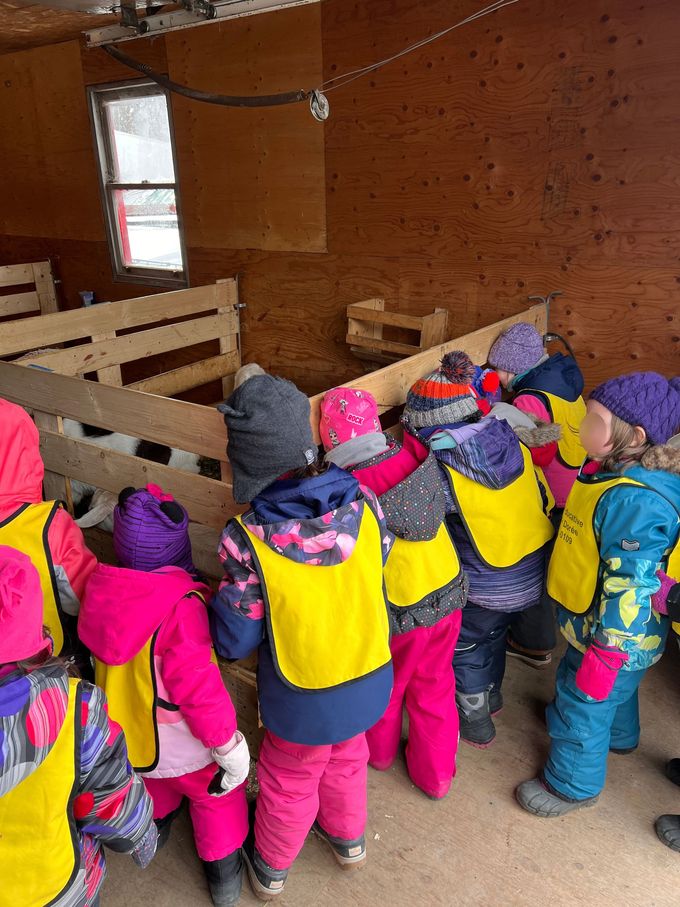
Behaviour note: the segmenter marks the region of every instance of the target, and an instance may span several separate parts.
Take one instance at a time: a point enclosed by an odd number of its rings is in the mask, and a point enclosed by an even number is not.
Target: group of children
[[[251,364],[238,371],[232,396],[220,407],[227,425],[234,500],[249,507],[226,525],[219,547],[224,577],[215,594],[194,567],[185,508],[157,486],[123,489],[114,516],[113,540],[118,566],[97,564],[68,513],[57,502],[44,503],[37,429],[22,408],[0,401],[0,907],[97,907],[104,873],[103,843],[146,866],[163,843],[185,798],[215,907],[237,904],[245,867],[254,891],[264,901],[278,896],[310,830],[325,842],[342,868],[358,867],[366,858],[367,766],[383,772],[398,758],[404,709],[409,719],[405,763],[413,784],[434,801],[446,797],[455,774],[458,740],[487,748],[497,735],[492,717],[502,709],[506,654],[543,668],[555,645],[555,619],[568,644],[546,719],[552,747],[542,772],[515,791],[520,806],[537,816],[555,817],[594,803],[604,785],[608,752],[631,753],[639,742],[638,689],[646,669],[661,657],[671,620],[680,621],[680,451],[672,437],[680,430],[680,382],[648,371],[611,379],[582,401],[583,380],[572,355],[547,355],[540,333],[521,322],[499,337],[489,353],[490,370],[475,366],[463,352],[448,353],[434,372],[418,380],[408,392],[399,438],[383,430],[375,399],[365,391],[340,387],[325,394],[320,410],[321,457],[311,429],[309,399],[290,383]],[[238,660],[256,651],[259,715],[265,731],[257,763],[258,799],[249,806],[245,795],[251,759],[214,656]],[[680,815],[657,820],[661,840],[680,851]],[[671,760],[668,777],[680,783],[680,761]]]

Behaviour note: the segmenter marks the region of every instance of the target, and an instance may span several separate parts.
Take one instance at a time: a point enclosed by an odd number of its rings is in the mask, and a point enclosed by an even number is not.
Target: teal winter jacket
[[[605,645],[618,647],[629,655],[625,670],[644,670],[661,658],[670,622],[652,609],[651,598],[661,585],[656,572],[666,567],[670,553],[678,542],[680,531],[680,450],[661,444],[650,449],[640,463],[625,469],[626,476],[645,484],[647,488],[625,485],[614,487],[601,498],[595,510],[594,529],[600,555],[597,592],[593,606],[584,615],[576,615],[559,606],[557,610],[560,629],[568,642],[584,652],[593,638]]]

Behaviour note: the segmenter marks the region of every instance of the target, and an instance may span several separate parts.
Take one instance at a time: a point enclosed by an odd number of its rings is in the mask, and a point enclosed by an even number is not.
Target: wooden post
[[[43,479],[44,496],[46,500],[61,500],[65,502],[69,510],[73,515],[73,503],[70,480],[61,474],[46,470]],[[34,411],[34,419],[36,426],[39,430],[49,431],[63,435],[63,418],[59,416],[49,413]]]
[[[114,365],[99,369],[96,373],[99,381],[98,382],[115,386],[123,386],[121,367],[120,365]],[[110,340],[115,340],[117,335],[114,330],[109,332],[99,333],[91,335],[91,342]]]
[[[447,340],[448,313],[447,309],[437,308],[434,312],[423,317],[420,340],[420,350],[426,350],[443,343]]]
[[[225,305],[217,309],[218,313],[222,314],[232,311],[236,311],[236,333],[219,337],[220,353],[224,354],[236,350],[238,354],[238,368],[241,364],[240,325],[240,311],[238,307],[239,297],[237,280],[217,280],[219,288],[225,284]],[[228,463],[220,460],[221,478],[223,482],[231,484],[232,480],[231,468]],[[233,376],[226,376],[222,375],[222,390],[223,398],[227,397],[233,389]]]
[[[43,315],[59,311],[59,307],[56,292],[53,273],[50,260],[31,264],[33,272],[33,278],[38,296],[39,300],[41,314]]]

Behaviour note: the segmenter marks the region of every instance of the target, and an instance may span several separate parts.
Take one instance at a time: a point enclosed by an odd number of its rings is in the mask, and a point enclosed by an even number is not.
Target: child
[[[341,866],[349,868],[365,861],[366,794],[368,749],[364,732],[378,721],[389,703],[393,676],[389,648],[389,616],[383,590],[383,563],[390,541],[379,506],[370,492],[362,493],[356,479],[336,466],[318,468],[310,424],[310,401],[292,384],[250,365],[236,375],[235,391],[221,408],[228,428],[228,453],[233,472],[233,494],[236,502],[252,502],[245,514],[227,523],[219,549],[226,575],[211,605],[213,634],[218,652],[228,658],[243,658],[258,648],[258,694],[260,715],[266,731],[258,763],[259,792],[254,827],[243,848],[253,890],[263,900],[278,895],[311,827],[328,844]]]
[[[0,545],[9,544],[27,554],[38,571],[43,595],[44,607],[43,623],[48,627],[54,646],[54,655],[75,656],[80,666],[88,668],[88,659],[77,639],[77,615],[86,583],[96,564],[96,559],[86,546],[82,533],[60,502],[42,500],[42,485],[44,468],[39,449],[39,432],[24,409],[0,398]]]
[[[391,648],[395,677],[392,698],[384,716],[366,735],[370,753],[369,764],[379,770],[387,770],[396,757],[401,737],[403,704],[409,714],[409,733],[406,760],[411,781],[432,799],[441,799],[447,794],[454,776],[459,727],[455,698],[455,680],[452,661],[466,597],[466,583],[453,542],[446,527],[446,502],[435,457],[414,437],[406,433],[402,444],[382,432],[375,400],[368,392],[340,387],[326,393],[321,405],[320,433],[328,462],[344,467],[378,496],[390,531],[396,536],[385,570],[386,589],[391,608],[392,634]]]
[[[69,676],[64,663],[52,656],[52,641],[43,631],[43,602],[39,575],[28,556],[12,548],[0,546],[0,791],[0,906],[41,907],[48,904],[58,907],[97,907],[106,868],[102,844],[118,852],[131,854],[140,867],[146,866],[156,850],[156,830],[152,820],[152,805],[142,783],[129,766],[125,738],[119,726],[108,717],[106,698],[99,688]]]
[[[661,613],[668,616],[675,634],[680,634],[680,546],[676,545],[673,554],[673,558],[669,558],[669,569],[674,573],[672,578],[661,572],[661,587],[652,598],[653,607]],[[659,817],[655,823],[655,831],[663,844],[680,853],[680,814],[667,814]],[[680,786],[680,758],[673,758],[665,765],[665,774],[675,785]],[[680,449],[668,447],[656,448],[663,450],[672,458],[673,471],[680,474]],[[680,441],[680,436],[675,437]]]
[[[537,603],[541,595],[545,563],[544,550],[553,533],[528,449],[521,444],[507,421],[490,416],[482,417],[470,385],[475,368],[466,354],[459,351],[446,354],[439,369],[416,382],[408,393],[403,418],[404,426],[430,447],[439,462],[448,500],[448,523],[470,586],[454,658],[461,739],[480,748],[490,746],[497,733],[491,716],[502,709],[501,686],[505,669],[505,637],[509,626],[523,610]]]
[[[560,353],[548,357],[541,334],[531,323],[518,322],[497,338],[489,353],[489,362],[498,372],[502,385],[511,393],[513,405],[532,418],[544,423],[555,423],[561,426],[560,440],[532,449],[532,459],[543,471],[555,501],[552,518],[555,529],[559,525],[566,500],[586,454],[579,439],[579,426],[585,414],[585,404],[581,395],[584,384],[581,372],[574,358]],[[556,641],[553,611],[545,594],[541,602],[532,609],[527,609],[515,623],[507,640],[508,654],[534,667],[540,668],[549,665]]]
[[[142,490],[124,489],[114,514],[114,546],[121,568],[100,564],[91,577],[80,614],[79,632],[95,657],[95,676],[108,695],[111,715],[122,724],[127,736],[131,762],[142,775],[154,803],[154,814],[164,843],[184,797],[188,799],[197,852],[201,858],[214,904],[224,907],[238,903],[243,876],[240,848],[248,829],[245,784],[250,764],[246,742],[237,730],[234,708],[213,658],[206,605],[211,590],[197,579],[192,563],[186,510],[154,484]],[[221,791],[215,776],[221,767]]]
[[[547,709],[547,725],[551,740],[550,755],[541,775],[520,785],[516,793],[520,806],[539,817],[555,817],[595,803],[605,783],[608,752],[626,753],[636,749],[639,739],[638,688],[647,668],[662,656],[669,620],[652,609],[651,599],[661,585],[656,572],[678,563],[678,538],[680,530],[680,475],[677,458],[666,457],[664,445],[680,424],[680,377],[670,381],[651,371],[617,377],[597,387],[591,394],[580,435],[588,455],[601,463],[599,472],[590,475],[580,474],[570,493],[549,568],[547,590],[558,606],[558,621],[569,646],[557,672],[555,700]]]

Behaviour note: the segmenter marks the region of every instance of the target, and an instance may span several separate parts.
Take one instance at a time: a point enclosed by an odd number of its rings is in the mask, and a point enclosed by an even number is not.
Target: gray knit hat
[[[227,453],[233,472],[233,497],[237,503],[246,503],[288,471],[309,465],[315,461],[317,453],[310,424],[310,406],[308,398],[290,381],[261,372],[254,374],[251,366],[251,376],[241,384],[237,375],[235,392],[217,409],[223,413],[228,432]]]

